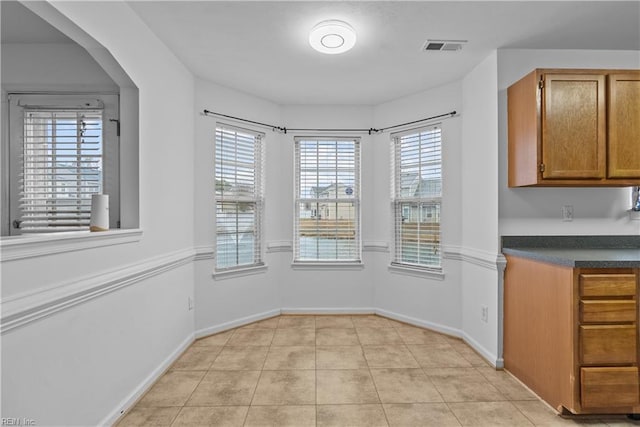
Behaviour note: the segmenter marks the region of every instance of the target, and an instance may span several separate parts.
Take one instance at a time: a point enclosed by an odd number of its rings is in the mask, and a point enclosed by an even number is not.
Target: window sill
[[[295,262],[291,264],[292,269],[297,270],[360,270],[364,269],[364,264],[361,262]]]
[[[430,270],[428,269],[403,265],[392,264],[388,266],[389,271],[393,273],[411,276],[415,277],[431,279],[438,280],[444,280],[445,276],[442,270]]]
[[[135,242],[140,240],[144,231],[140,229],[118,229],[101,232],[78,231],[57,233],[44,233],[2,237],[0,241],[0,262],[18,260],[95,248]]]
[[[235,268],[227,270],[218,271],[214,271],[212,275],[215,280],[220,280],[240,277],[258,274],[266,273],[268,266],[265,264],[260,264],[258,265],[253,265],[245,267]]]

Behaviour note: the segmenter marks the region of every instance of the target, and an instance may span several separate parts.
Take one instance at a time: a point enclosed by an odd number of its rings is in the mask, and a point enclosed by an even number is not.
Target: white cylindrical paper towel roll
[[[91,207],[90,230],[93,232],[98,231],[105,231],[109,230],[109,196],[102,194],[92,194]]]

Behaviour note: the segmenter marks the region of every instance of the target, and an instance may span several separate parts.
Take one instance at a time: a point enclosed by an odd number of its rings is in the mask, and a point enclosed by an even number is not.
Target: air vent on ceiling
[[[431,52],[436,51],[457,51],[462,49],[463,45],[467,43],[467,40],[434,40],[428,39],[423,46],[423,51]]]

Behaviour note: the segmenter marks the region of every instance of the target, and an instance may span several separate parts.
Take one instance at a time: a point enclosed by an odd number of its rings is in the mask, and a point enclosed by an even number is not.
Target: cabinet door
[[[605,75],[553,74],[544,75],[542,103],[542,179],[561,179],[604,178],[606,166],[606,124]]]
[[[640,73],[635,74],[621,74],[609,76],[609,114],[608,141],[608,178],[640,178]]]

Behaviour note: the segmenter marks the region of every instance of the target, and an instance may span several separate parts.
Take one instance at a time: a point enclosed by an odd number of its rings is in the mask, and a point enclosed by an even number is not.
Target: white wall
[[[390,194],[391,173],[390,169],[391,135],[387,133],[374,136],[374,149],[372,185],[376,189],[373,200],[375,213],[371,239],[388,243],[388,252],[375,252],[371,254],[375,268],[375,306],[385,314],[454,334],[460,334],[462,314],[460,305],[461,297],[461,271],[460,262],[449,255],[451,251],[458,251],[461,244],[461,152],[462,148],[461,127],[465,114],[462,108],[462,87],[459,81],[379,105],[374,108],[374,126],[378,128],[421,119],[454,111],[462,115],[440,121],[442,129],[443,171],[443,190],[441,236],[444,254],[443,259],[444,280],[406,275],[388,271],[393,251],[393,225]]]
[[[462,298],[463,328],[466,339],[477,347],[489,360],[496,361],[500,356],[499,351],[498,328],[501,306],[498,287],[498,273],[495,262],[499,253],[498,234],[498,133],[497,102],[497,53],[493,52],[470,72],[463,80],[462,171],[462,202],[461,206],[463,255],[471,262],[463,262],[462,279]],[[482,306],[488,307],[488,322],[483,322],[480,315]]]
[[[33,91],[39,90],[56,91],[72,90],[77,91],[118,91],[118,87],[109,76],[83,48],[76,44],[1,44],[1,66],[2,86],[3,90],[11,91],[15,89]]]
[[[313,270],[292,269],[291,264],[293,257],[293,252],[280,252],[278,261],[286,275],[280,283],[281,303],[284,310],[339,311],[370,311],[373,306],[373,266],[368,257],[367,253],[363,251],[364,270],[329,270],[325,268]],[[374,149],[371,136],[364,134],[351,134],[343,132],[291,132],[284,135],[279,146],[279,161],[275,166],[280,170],[276,189],[285,195],[279,219],[283,233],[282,240],[293,241],[294,190],[294,138],[300,135],[341,137],[360,136],[361,156],[361,222],[362,238],[364,242],[368,241],[372,223],[377,210],[371,203],[376,189],[371,183],[374,172],[371,166]],[[352,128],[369,129],[372,125],[371,107],[365,106],[317,106],[289,105],[282,108],[282,119],[287,128]]]
[[[558,50],[521,50],[505,49],[498,51],[499,138],[499,163],[500,235],[567,235],[588,234],[593,235],[640,234],[640,222],[631,220],[625,211],[629,209],[631,204],[630,188],[507,188],[507,88],[535,68],[578,68],[635,69],[640,68],[640,52],[636,51]],[[574,222],[563,222],[561,216],[562,205],[572,205],[574,209]]]
[[[187,299],[193,295],[193,250],[194,160],[194,81],[190,74],[125,3],[56,2],[55,7],[45,4],[56,19],[69,19],[87,32],[111,52],[139,88],[140,172],[140,222],[143,233],[140,242],[2,262],[2,303],[21,301],[24,307],[36,307],[47,316],[39,320],[31,319],[26,311],[20,313],[23,324],[2,334],[2,417],[33,417],[39,425],[93,425],[114,420],[120,409],[131,401],[193,337],[193,312],[188,310]],[[71,286],[85,303],[79,304],[66,291]],[[49,305],[55,300],[65,304]]]
[[[124,401],[137,391],[140,385],[154,373],[160,373],[167,358],[185,345],[192,333],[193,323],[191,316],[186,316],[186,299],[191,293],[190,287],[180,284],[193,280],[192,266],[189,264],[162,275],[74,307],[10,332],[2,336],[2,417],[33,418],[38,425],[81,426],[97,425],[103,421],[112,422],[121,409],[127,409]]]
[[[462,82],[447,85],[371,108],[366,106],[279,106],[262,99],[199,79],[196,84],[196,118],[195,241],[201,255],[196,264],[196,334],[201,335],[264,316],[275,314],[278,310],[308,312],[350,312],[378,310],[382,313],[458,335],[463,335],[462,255],[463,251],[463,206],[462,125],[464,117]],[[252,275],[220,279],[213,277],[214,214],[212,169],[213,159],[213,134],[217,120],[233,124],[229,119],[217,119],[200,115],[206,109],[290,128],[359,128],[382,127],[456,110],[463,113],[458,117],[442,120],[445,192],[443,207],[444,280],[398,274],[388,271],[392,247],[392,226],[389,194],[390,186],[390,134],[360,135],[362,146],[362,209],[361,216],[364,270],[315,269],[310,271],[292,268],[293,212],[293,142],[296,135],[315,133],[293,131],[283,134],[253,126],[254,130],[264,130],[266,137],[266,211],[264,221],[267,271]],[[494,214],[493,260],[497,253],[497,201]],[[496,357],[494,332],[491,344],[482,343],[493,350],[484,352],[488,358]],[[481,301],[495,299],[495,280],[492,293],[482,297]],[[482,140],[474,150],[475,155],[482,151]],[[497,139],[488,137],[489,144],[493,140],[495,155]],[[497,303],[493,300],[490,310],[495,313]],[[495,262],[489,269],[495,278]],[[485,179],[495,181],[497,172]],[[471,197],[484,198],[483,193]]]
[[[195,264],[195,288],[196,306],[195,323],[196,333],[200,335],[227,328],[234,322],[245,322],[262,316],[273,315],[279,308],[278,284],[280,279],[279,265],[275,263],[273,254],[266,254],[267,270],[256,274],[214,280],[212,274],[214,270],[213,252],[215,240],[214,162],[215,130],[217,122],[248,128],[265,133],[264,143],[266,144],[265,199],[264,237],[266,241],[281,240],[283,233],[281,216],[283,212],[283,192],[280,181],[285,172],[281,167],[280,150],[282,150],[280,135],[266,128],[239,123],[231,120],[202,115],[204,109],[225,114],[277,125],[281,122],[280,107],[268,101],[200,79],[196,83],[195,107],[196,111],[195,158],[195,209],[194,213],[195,241],[198,251],[204,254]]]
[[[427,279],[392,273],[388,270],[392,240],[389,173],[390,133],[371,136],[361,133],[361,218],[364,269],[358,270],[321,268],[313,270],[292,268],[294,138],[298,135],[318,135],[318,133],[289,131],[286,135],[263,128],[266,134],[265,247],[276,245],[278,250],[266,250],[267,273],[221,279],[212,277],[213,260],[209,254],[196,263],[196,334],[211,332],[245,319],[272,313],[276,310],[310,312],[364,312],[378,309],[392,315],[458,334],[461,326],[460,261],[446,256],[444,260],[445,280]],[[312,106],[296,105],[278,106],[267,101],[202,80],[197,80],[196,107],[197,112],[207,109],[289,128],[360,128],[381,127],[460,109],[462,98],[461,83],[451,84],[375,107],[361,106]],[[460,208],[461,202],[461,117],[442,120],[445,193],[443,204],[443,244],[454,252],[459,251],[462,241]],[[212,219],[214,215],[212,170],[213,154],[213,135],[216,119],[200,115],[196,122],[196,245],[202,253],[213,250],[214,229]],[[333,132],[331,136],[349,136],[348,133]]]

